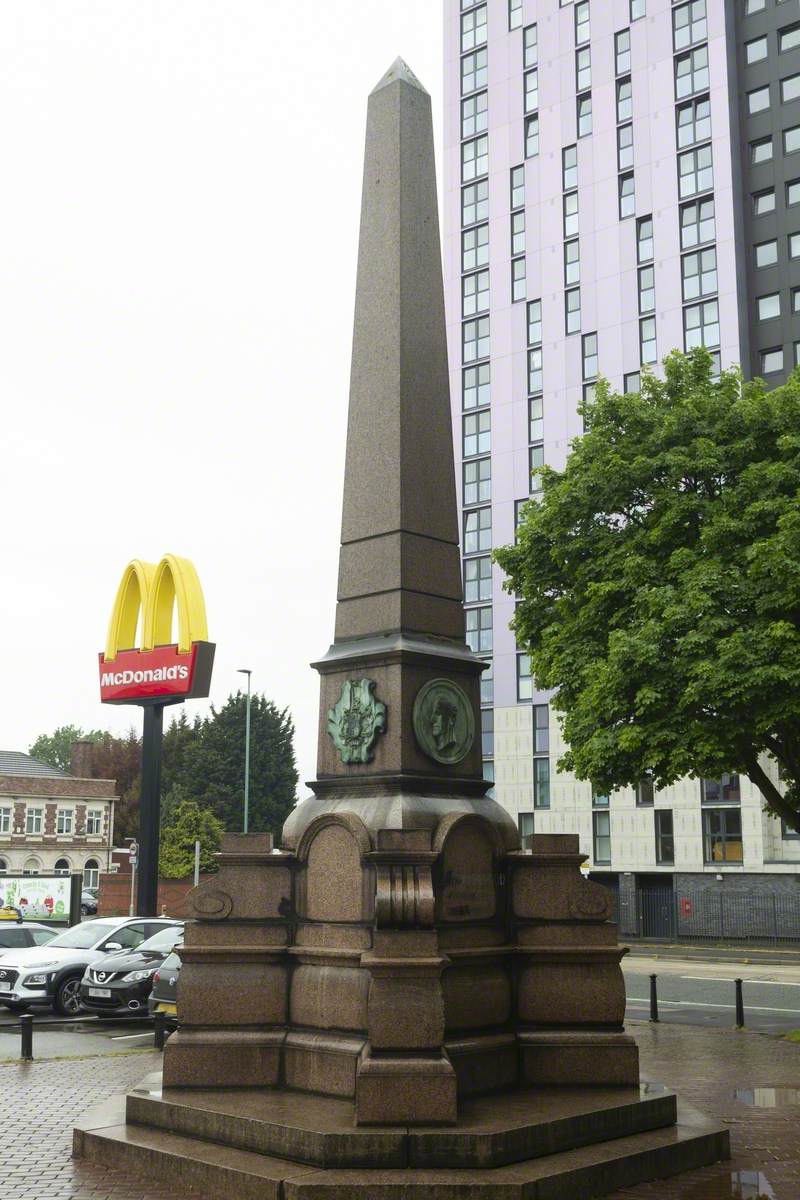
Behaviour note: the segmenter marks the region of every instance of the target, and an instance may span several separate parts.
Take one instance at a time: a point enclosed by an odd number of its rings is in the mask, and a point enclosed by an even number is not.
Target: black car
[[[80,985],[79,996],[82,1008],[98,1014],[148,1016],[148,999],[153,983],[154,974],[169,955],[172,947],[183,938],[183,926],[176,924],[161,930],[131,951],[118,951],[93,960],[86,969]]]
[[[164,1013],[168,1022],[175,1023],[177,1016],[177,986],[181,963],[178,954],[173,951],[164,961],[153,976],[153,986],[148,1001],[149,1015],[154,1016],[156,1012]]]
[[[96,894],[94,890],[83,888],[81,895],[81,904],[80,911],[82,916],[91,916],[96,914],[98,909],[98,902]]]

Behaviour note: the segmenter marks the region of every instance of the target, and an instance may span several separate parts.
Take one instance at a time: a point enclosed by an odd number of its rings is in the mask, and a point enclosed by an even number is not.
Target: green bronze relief
[[[372,695],[376,682],[364,677],[359,680],[347,680],[343,685],[340,698],[336,705],[328,710],[328,731],[339,753],[343,763],[365,763],[372,760],[374,744],[379,734],[386,730],[386,705]]]
[[[469,752],[473,744],[475,733],[475,724],[472,706],[468,697],[461,687],[447,679],[437,679],[429,682],[421,688],[415,699],[412,716],[413,729],[418,743],[424,753],[439,763],[451,765],[461,762]]]

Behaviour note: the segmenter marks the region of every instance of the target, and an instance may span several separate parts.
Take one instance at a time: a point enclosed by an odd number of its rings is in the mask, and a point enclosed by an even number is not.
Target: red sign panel
[[[687,918],[693,916],[693,904],[691,899],[687,897],[681,897],[680,902],[681,915]]]
[[[106,662],[104,654],[99,654],[100,699],[106,703],[136,703],[178,700],[208,695],[214,646],[207,642],[193,642],[189,652],[181,653],[176,645],[159,646],[151,650],[130,649],[118,652],[114,659]]]

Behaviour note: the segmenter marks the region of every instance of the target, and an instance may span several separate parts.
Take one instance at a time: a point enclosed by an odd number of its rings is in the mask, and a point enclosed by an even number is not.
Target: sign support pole
[[[143,706],[143,736],[138,854],[138,916],[157,917],[157,901],[160,822],[160,782],[164,703],[158,703]]]

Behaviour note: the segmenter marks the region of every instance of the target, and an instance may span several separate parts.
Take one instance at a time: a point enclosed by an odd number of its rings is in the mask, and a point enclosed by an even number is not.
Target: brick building
[[[101,872],[109,871],[113,841],[114,781],[80,777],[86,768],[82,743],[77,743],[71,774],[17,751],[0,751],[0,874],[12,873],[39,874],[83,872],[85,886],[97,886]]]

